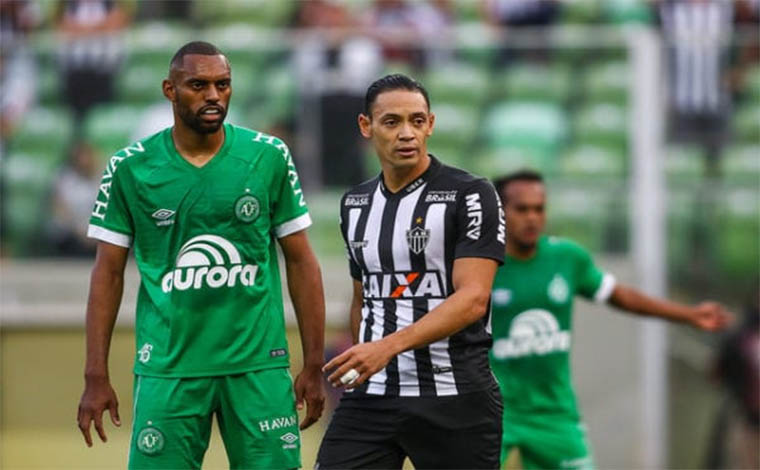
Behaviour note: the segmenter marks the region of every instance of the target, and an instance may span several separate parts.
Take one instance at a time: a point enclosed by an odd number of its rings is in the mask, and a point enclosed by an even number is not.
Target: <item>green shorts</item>
[[[199,469],[208,446],[213,414],[216,416],[231,468],[291,469],[300,467],[300,437],[292,381],[288,368],[275,368],[228,376],[193,378],[164,378],[136,376],[134,387],[134,418],[129,461],[129,469]]]
[[[501,458],[503,463],[507,458],[511,450],[517,448],[520,454],[523,469],[527,470],[540,469],[565,469],[592,470],[594,466],[591,449],[586,436],[586,428],[584,424],[572,417],[540,414],[520,415],[510,414],[505,410],[503,417],[503,428]]]

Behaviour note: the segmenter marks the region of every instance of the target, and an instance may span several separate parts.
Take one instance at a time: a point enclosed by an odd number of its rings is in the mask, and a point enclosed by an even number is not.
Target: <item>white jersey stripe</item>
[[[440,272],[444,290],[448,295],[449,289],[447,283],[448,275],[445,263],[445,220],[446,204],[431,204],[428,208],[425,223],[426,229],[430,230],[430,236],[425,253],[425,261],[428,270],[436,270]],[[434,373],[435,386],[437,395],[452,395],[457,394],[457,390],[449,352],[449,339],[445,338],[428,346]],[[428,304],[428,312],[444,301],[440,299],[429,299]],[[440,368],[449,372],[439,373],[434,372]]]
[[[412,193],[401,200],[396,213],[393,235],[393,245],[392,249],[394,266],[394,271],[412,271],[409,247],[406,236],[406,232],[413,224],[413,217],[415,208],[426,184],[423,184]],[[404,396],[420,396],[419,379],[414,351],[407,351],[397,356],[399,375],[399,395]],[[414,322],[414,312],[411,300],[396,300],[396,332]]]
[[[367,229],[365,233],[366,245],[363,249],[363,257],[366,268],[369,273],[377,273],[382,271],[382,267],[379,252],[379,240],[380,230],[373,230],[372,227],[381,227],[386,200],[378,184],[373,198],[367,222]],[[383,338],[384,322],[384,310],[382,301],[369,301],[367,309],[363,309],[363,324],[369,315],[373,320],[371,327],[371,342]],[[369,379],[367,394],[385,395],[387,375],[385,367]],[[363,335],[359,341],[363,341]]]

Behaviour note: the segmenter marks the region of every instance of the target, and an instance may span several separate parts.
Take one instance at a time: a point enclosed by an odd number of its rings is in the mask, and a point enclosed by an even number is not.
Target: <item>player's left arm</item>
[[[688,324],[703,330],[712,331],[723,329],[731,323],[733,316],[718,302],[708,301],[692,306],[650,296],[632,287],[617,283],[610,296],[608,302],[612,305],[626,311],[646,316],[651,316]]]
[[[285,259],[288,289],[292,300],[299,328],[304,362],[303,368],[296,378],[294,384],[297,408],[302,410],[305,400],[307,407],[307,413],[300,425],[300,429],[305,429],[318,420],[322,413],[325,399],[322,381],[321,367],[324,361],[324,345],[325,305],[322,279],[319,265],[308,240],[305,229],[280,238],[279,242]]]
[[[405,351],[419,348],[451,335],[480,319],[487,312],[491,287],[498,265],[495,260],[484,258],[468,258],[455,259],[452,274],[454,293],[438,306],[410,325],[379,340],[355,345],[326,364],[324,370],[333,370],[328,379],[336,388],[343,385],[340,380],[350,369],[354,369],[361,375],[346,385],[347,389],[360,385],[384,367],[395,356]]]

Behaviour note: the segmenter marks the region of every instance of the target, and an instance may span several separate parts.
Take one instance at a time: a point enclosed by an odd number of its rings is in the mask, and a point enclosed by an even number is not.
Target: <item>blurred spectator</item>
[[[561,5],[558,0],[484,0],[482,9],[487,23],[498,28],[508,31],[514,28],[529,27],[546,27],[551,25],[558,19]],[[550,46],[546,39],[548,35],[541,34],[535,37],[536,46],[529,48],[516,48],[508,46],[508,40],[503,44],[497,56],[497,65],[507,64],[516,58],[545,59],[548,54]]]
[[[89,256],[95,252],[95,241],[87,237],[86,232],[93,205],[93,195],[97,192],[100,179],[98,172],[99,163],[96,157],[94,148],[86,142],[77,142],[72,147],[67,161],[56,180],[52,195],[52,203],[53,213],[48,232],[53,247],[57,254],[68,256]]]
[[[35,101],[36,83],[36,66],[32,55],[27,46],[27,33],[39,24],[40,13],[30,1],[0,1],[0,78],[2,85],[0,89],[0,147],[7,138],[23,116],[25,112]]]
[[[405,62],[417,67],[425,67],[432,58],[442,51],[440,45],[447,40],[447,28],[453,24],[454,17],[451,2],[446,0],[426,1],[386,0],[375,0],[373,5],[364,18],[364,25],[372,36],[382,45],[384,58],[388,61]],[[430,46],[430,52],[426,51]]]
[[[65,98],[75,114],[75,125],[80,126],[89,110],[93,105],[113,100],[115,95],[115,79],[124,57],[124,47],[122,33],[130,22],[130,15],[123,3],[112,0],[64,0],[59,3],[56,15],[57,28],[61,36],[59,55]]]
[[[154,21],[161,20],[170,20],[189,21],[192,17],[192,8],[193,0],[152,0],[148,1],[143,1],[139,2],[138,9],[135,18],[138,22],[144,20]]]
[[[714,426],[712,442],[706,464],[706,468],[736,468],[751,469],[760,468],[760,305],[760,292],[755,291],[754,297],[747,305],[743,321],[737,330],[725,339],[720,350],[716,366],[716,375],[725,389],[727,397]]]
[[[295,126],[307,134],[317,137],[321,140],[297,148],[295,154],[302,159],[299,163],[304,184],[310,184],[309,179],[321,173],[318,183],[340,186],[355,184],[364,178],[363,146],[355,125],[357,115],[362,109],[364,92],[368,84],[378,76],[382,65],[380,48],[375,41],[364,36],[356,28],[356,23],[343,4],[328,0],[313,0],[299,3],[295,26],[302,29],[303,40],[298,41],[294,53],[294,63],[298,80],[300,104],[296,116]]]
[[[727,85],[731,35],[733,31],[734,2],[721,0],[660,0],[658,7],[662,29],[668,52],[670,103],[670,124],[672,137],[676,140],[696,142],[705,148],[708,159],[708,166],[713,172],[725,137],[726,122],[730,109],[730,97]]]

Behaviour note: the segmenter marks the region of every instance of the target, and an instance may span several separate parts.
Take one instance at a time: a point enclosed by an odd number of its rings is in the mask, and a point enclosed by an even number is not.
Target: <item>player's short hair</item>
[[[430,101],[428,93],[422,84],[412,78],[402,74],[389,74],[373,82],[368,88],[366,92],[364,106],[364,114],[371,117],[371,107],[378,95],[384,92],[400,89],[418,92],[422,94],[426,102],[428,109],[430,109]]]
[[[180,47],[170,61],[170,69],[177,67],[181,67],[185,56],[188,55],[224,55],[224,53],[211,43],[200,41],[192,41]]]
[[[504,204],[506,204],[506,189],[508,185],[514,182],[533,182],[544,183],[543,175],[539,172],[531,169],[522,169],[494,179],[493,184],[499,196]]]

